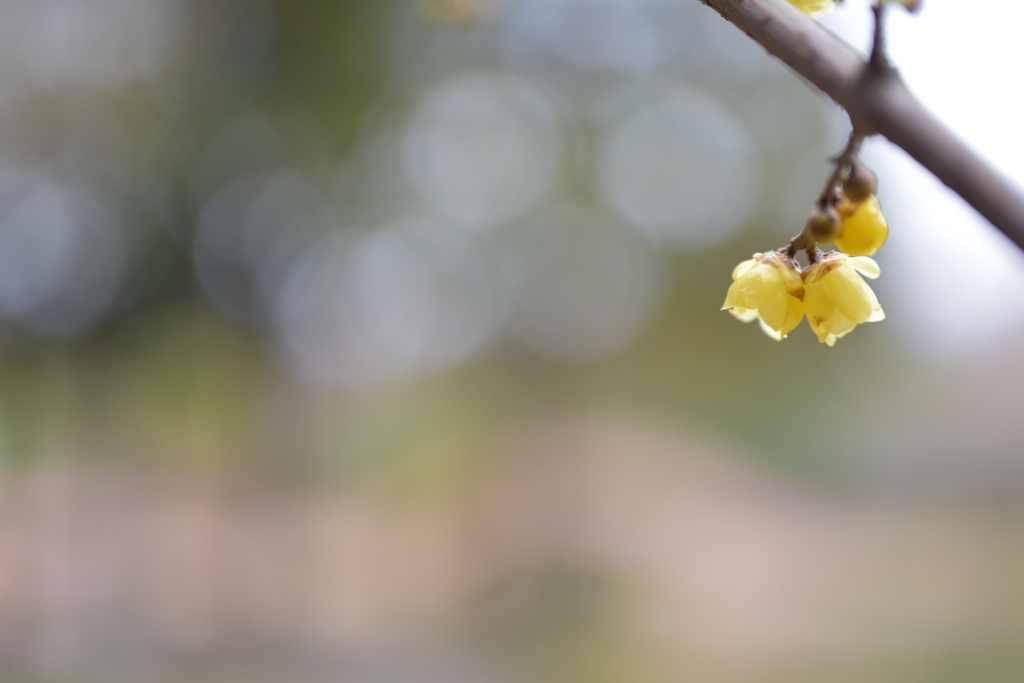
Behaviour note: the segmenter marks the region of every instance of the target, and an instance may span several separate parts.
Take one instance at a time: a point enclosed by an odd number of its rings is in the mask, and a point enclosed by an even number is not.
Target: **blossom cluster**
[[[831,251],[801,271],[790,257],[780,252],[758,254],[737,266],[733,273],[734,281],[729,290],[723,307],[745,323],[758,318],[763,330],[774,339],[780,340],[799,325],[804,316],[820,341],[831,346],[861,323],[884,320],[884,313],[874,293],[861,276],[876,278],[881,270],[872,258]]]
[[[880,268],[870,256],[880,248],[888,236],[888,227],[874,193],[876,182],[873,174],[857,160],[850,163],[842,184],[831,188],[809,217],[803,232],[792,240],[790,245],[777,251],[757,254],[736,266],[732,274],[733,280],[722,307],[744,322],[759,320],[761,328],[776,341],[785,338],[805,317],[820,341],[831,346],[861,323],[884,320],[884,314],[875,294],[863,278],[875,279],[880,273]],[[808,265],[802,269],[795,260],[797,250],[807,251]],[[839,250],[822,253],[817,245],[835,242]]]

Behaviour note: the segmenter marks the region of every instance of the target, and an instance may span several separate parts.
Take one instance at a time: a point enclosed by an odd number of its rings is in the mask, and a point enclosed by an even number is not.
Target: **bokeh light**
[[[472,244],[451,240],[434,224],[417,222],[390,226],[353,243],[334,233],[314,242],[293,265],[278,298],[276,323],[287,351],[307,378],[359,385],[392,377],[401,372],[444,369],[478,352],[494,333],[504,307],[495,298],[499,288],[492,280],[484,254]]]
[[[640,333],[660,298],[664,275],[661,261],[654,252],[628,232],[628,227],[614,217],[597,209],[566,206],[553,208],[522,227],[514,253],[515,264],[513,273],[515,294],[512,326],[527,345],[550,357],[566,361],[588,361],[604,357],[622,348]]]
[[[610,132],[601,157],[599,169],[601,187],[611,204],[652,240],[680,248],[703,248],[729,237],[746,223],[760,199],[760,170],[754,147],[742,125],[723,107],[697,93],[679,89],[655,96],[624,116]]]
[[[517,217],[540,201],[551,189],[560,162],[561,138],[557,116],[553,107],[541,93],[527,82],[505,76],[468,76],[443,85],[427,95],[414,112],[404,144],[404,157],[407,170],[424,200],[449,219],[476,229]]]
[[[268,314],[268,299],[272,298],[280,286],[288,269],[301,251],[317,238],[335,227],[337,222],[330,205],[311,187],[296,174],[260,174],[236,180],[218,192],[203,208],[195,233],[195,260],[196,274],[205,292],[216,305],[233,318],[254,323],[266,322]]]
[[[123,264],[124,250],[118,226],[114,222],[113,210],[99,196],[82,188],[63,186],[43,173],[13,169],[0,173],[0,315],[15,319],[31,331],[43,337],[65,337],[80,333],[106,313],[117,293]]]

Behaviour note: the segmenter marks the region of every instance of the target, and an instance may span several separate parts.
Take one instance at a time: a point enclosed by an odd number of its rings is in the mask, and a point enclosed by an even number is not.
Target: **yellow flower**
[[[851,256],[869,256],[875,253],[886,241],[888,233],[888,225],[881,212],[879,203],[876,197],[872,196],[858,204],[844,204],[839,207],[841,222],[835,241],[836,247]]]
[[[799,324],[804,312],[802,303],[804,288],[801,277],[791,259],[777,252],[770,252],[766,254],[755,254],[753,258],[739,264],[733,271],[733,282],[728,291],[722,310],[730,309],[731,313],[743,322],[750,322],[756,318],[760,319],[762,329],[771,337],[780,340]]]
[[[803,274],[805,294],[803,304],[809,323],[821,342],[833,346],[837,338],[845,336],[860,323],[884,320],[884,314],[874,293],[861,277],[876,278],[880,272],[878,265],[869,257],[850,257],[842,253],[834,251],[826,254],[822,260],[808,267]]]
[[[826,12],[831,11],[834,5],[833,0],[790,0],[790,2],[807,15],[812,16]]]

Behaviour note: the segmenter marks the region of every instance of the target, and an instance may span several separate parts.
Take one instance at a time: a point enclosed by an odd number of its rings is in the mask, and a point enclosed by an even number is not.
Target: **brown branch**
[[[847,44],[805,16],[784,0],[700,0],[720,14],[801,76],[830,96],[849,113],[855,129],[870,134],[881,134],[900,147],[959,195],[1024,250],[1024,195],[1013,183],[984,160],[943,124],[911,93],[895,69],[873,69]]]

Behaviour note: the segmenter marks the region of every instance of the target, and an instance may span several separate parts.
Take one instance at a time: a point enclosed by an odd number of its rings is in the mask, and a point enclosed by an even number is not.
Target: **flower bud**
[[[836,247],[850,256],[869,256],[875,253],[886,241],[888,234],[888,225],[882,213],[877,198],[872,196],[865,201],[856,205],[856,210],[851,214],[842,218],[839,231],[835,239]]]
[[[809,216],[804,228],[805,232],[818,243],[827,245],[834,241],[840,224],[840,218],[834,207],[828,207],[825,209],[815,208]]]
[[[853,202],[861,203],[876,193],[877,186],[876,175],[859,161],[853,160],[848,176],[843,183],[843,191],[847,198]]]

